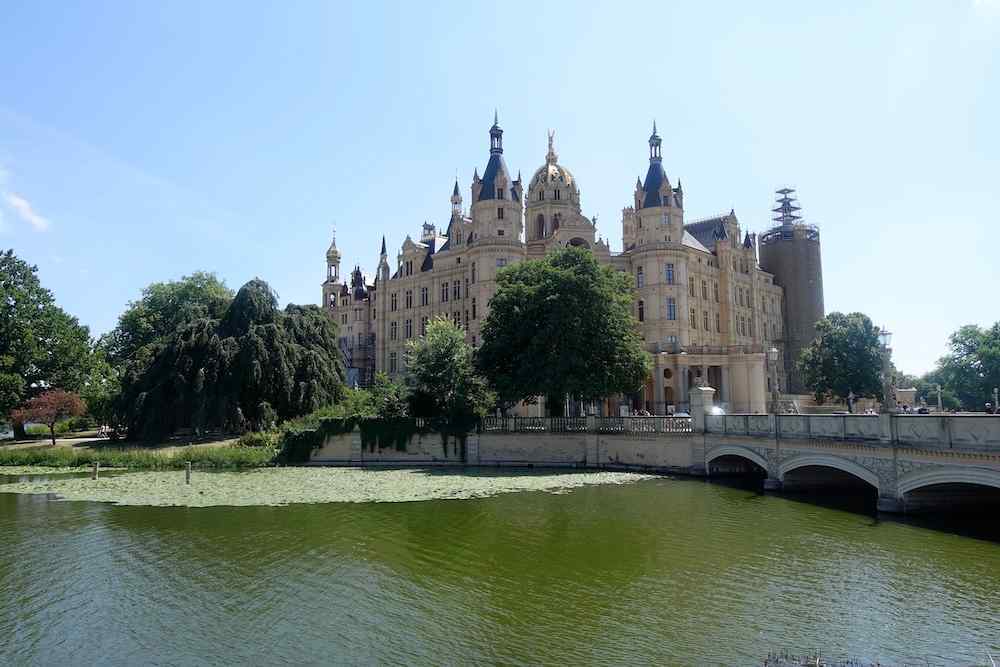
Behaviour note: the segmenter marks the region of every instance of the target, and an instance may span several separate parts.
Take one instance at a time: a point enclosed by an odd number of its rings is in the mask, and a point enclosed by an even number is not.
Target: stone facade
[[[622,210],[622,253],[612,253],[607,241],[597,235],[596,220],[582,212],[579,183],[559,160],[551,133],[544,161],[525,186],[520,175],[512,179],[503,158],[502,130],[496,121],[490,129],[490,155],[482,177],[476,169],[470,188],[471,204],[466,208],[457,180],[452,193],[450,218],[444,231],[426,222],[417,241],[408,236],[391,262],[383,237],[377,273],[371,283],[355,267],[349,284],[340,277],[340,254],[334,243],[327,252],[327,278],[323,285],[323,302],[341,325],[342,344],[353,381],[364,386],[378,370],[399,378],[405,374],[405,341],[421,335],[432,318],[445,315],[464,328],[469,344],[477,346],[500,268],[525,259],[540,257],[555,247],[574,246],[590,249],[600,261],[630,274],[634,287],[636,321],[654,361],[654,371],[643,392],[624,400],[632,407],[658,414],[687,408],[689,390],[700,383],[716,387],[716,401],[734,412],[765,412],[769,388],[767,350],[773,347],[784,353],[783,289],[758,265],[756,236],[741,230],[735,211],[691,223],[685,222],[683,191],[679,180],[674,187],[662,166],[661,139],[654,126],[649,142],[649,163],[645,179],[637,179],[632,203]],[[615,399],[600,407],[603,412],[614,412],[621,408]],[[778,359],[778,387],[784,387],[785,365]]]

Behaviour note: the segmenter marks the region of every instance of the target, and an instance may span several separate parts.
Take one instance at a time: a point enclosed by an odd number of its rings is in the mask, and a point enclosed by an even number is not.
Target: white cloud
[[[5,194],[6,202],[23,220],[27,222],[38,231],[44,231],[48,229],[50,225],[50,221],[35,211],[29,201],[14,192],[9,192]]]

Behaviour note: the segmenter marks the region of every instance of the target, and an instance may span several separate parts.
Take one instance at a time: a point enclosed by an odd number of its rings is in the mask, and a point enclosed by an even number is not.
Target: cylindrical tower
[[[777,205],[773,210],[777,215],[772,219],[779,223],[760,237],[760,261],[762,269],[774,275],[775,283],[783,288],[783,353],[788,387],[781,388],[788,393],[808,393],[796,365],[803,350],[815,339],[815,324],[825,316],[819,229],[803,222],[794,195],[794,188],[777,189]]]

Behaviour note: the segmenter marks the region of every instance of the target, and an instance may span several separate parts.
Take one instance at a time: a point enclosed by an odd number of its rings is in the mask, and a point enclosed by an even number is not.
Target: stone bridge
[[[1000,498],[1000,417],[982,415],[714,415],[694,412],[694,430],[704,432],[703,460],[706,473],[731,471],[750,464],[766,474],[765,487],[771,489],[799,487],[827,483],[847,476],[871,486],[878,495],[879,511],[902,512],[921,508],[924,504],[971,505]]]

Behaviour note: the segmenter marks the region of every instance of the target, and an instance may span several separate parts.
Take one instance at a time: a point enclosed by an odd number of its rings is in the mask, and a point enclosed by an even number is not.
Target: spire
[[[653,122],[653,130],[649,139],[650,153],[650,162],[662,160],[661,153],[661,145],[662,141],[657,132],[655,119]]]
[[[387,256],[386,243],[385,237],[383,234],[382,241],[380,255],[383,258]]]
[[[636,185],[636,189],[641,191],[643,188],[642,184],[641,179],[638,175],[637,177]]]
[[[500,154],[503,152],[502,145],[502,136],[503,132],[498,123],[498,115],[495,109],[494,125],[490,129],[491,145],[490,154]]]
[[[341,255],[340,254],[336,244],[336,231],[334,227],[333,231],[331,243],[327,251],[327,257],[330,262],[334,262],[339,263]]]
[[[546,157],[546,163],[551,165],[556,163],[558,160],[558,155],[554,148],[554,130],[548,130],[548,149]]]
[[[462,199],[459,188],[458,180],[456,175],[456,178],[452,194],[450,200],[452,207],[452,212],[453,216],[462,214]]]

